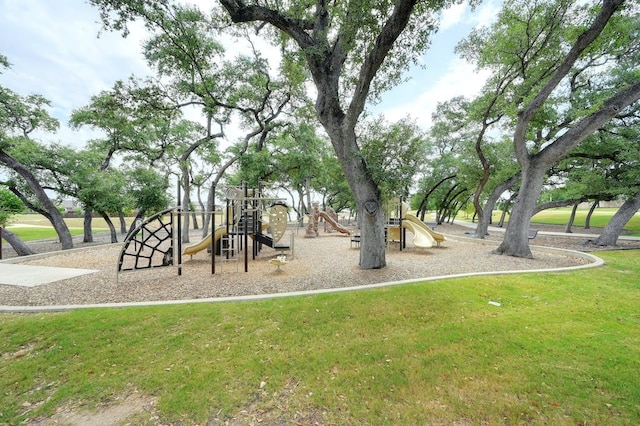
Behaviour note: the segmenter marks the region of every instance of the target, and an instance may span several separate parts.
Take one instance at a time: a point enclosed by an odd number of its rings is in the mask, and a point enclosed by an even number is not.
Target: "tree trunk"
[[[116,243],[118,242],[116,229],[108,214],[107,214],[103,212],[98,212],[103,218],[109,227],[111,239],[111,243]]]
[[[377,189],[369,185],[362,185],[356,189],[360,195],[357,200],[358,208],[358,215],[361,219],[361,239],[360,260],[359,264],[362,269],[379,269],[386,266],[384,234],[385,224],[383,210],[377,193]]]
[[[181,183],[183,187],[182,206],[182,211],[187,214],[182,215],[183,219],[182,228],[182,243],[189,243],[190,241],[189,237],[190,225],[190,214],[189,210],[190,202],[190,194],[189,173],[187,168],[183,166],[182,171],[183,176]]]
[[[9,231],[3,227],[0,227],[0,240],[3,238],[8,242],[19,256],[31,255],[35,253],[18,237],[13,233]],[[0,259],[2,258],[0,250]]]
[[[191,216],[193,223],[193,229],[198,231],[199,227],[197,216],[197,212],[196,211],[192,211]]]
[[[48,217],[51,223],[58,235],[61,244],[61,248],[65,250],[73,248],[73,241],[69,230],[61,214],[46,193],[38,181],[35,175],[26,167],[4,151],[0,149],[0,162],[6,165],[23,177],[37,198],[49,215]]]
[[[89,243],[93,242],[92,225],[93,209],[89,207],[85,207],[84,212],[84,217],[83,226],[84,232],[83,243]]]
[[[124,213],[120,212],[118,216],[119,216],[120,229],[120,233],[124,235],[125,235],[128,233],[128,229],[125,218]]]
[[[211,220],[212,214],[215,215],[215,185],[212,185],[208,192],[207,201],[207,205],[206,209],[213,213],[209,214],[206,214],[203,221],[202,234],[203,240],[207,236],[210,231],[211,225]],[[223,213],[226,214],[226,212]]]
[[[359,264],[362,270],[386,268],[386,245],[384,239],[385,224],[384,211],[381,201],[379,189],[367,171],[366,166],[361,158],[356,141],[355,126],[345,125],[343,118],[339,114],[322,117],[321,121],[329,135],[356,202],[361,233],[360,257]]]
[[[442,179],[437,183],[433,187],[427,191],[420,204],[415,215],[419,216],[422,221],[424,221],[425,216],[427,209],[427,204],[429,196],[441,185],[448,180],[453,179],[458,175],[451,175]]]
[[[202,200],[202,196],[201,192],[202,188],[200,184],[197,187],[197,193],[196,191],[198,203],[200,207],[201,211],[201,222],[203,225],[203,227],[205,227],[207,212],[206,214],[206,209],[204,204]],[[195,223],[195,219],[194,217],[194,221]]]
[[[520,189],[512,210],[502,243],[493,252],[497,254],[508,255],[516,257],[533,258],[529,245],[528,234],[531,217],[543,185],[546,167],[534,158],[530,160],[528,166],[522,170],[522,177]]]
[[[488,235],[488,227],[491,221],[493,211],[497,202],[505,191],[514,186],[520,177],[520,173],[518,173],[506,181],[497,186],[488,197],[484,207],[482,208],[483,212],[482,216],[480,216],[476,227],[475,238],[484,239],[485,235]],[[505,213],[503,210],[501,221],[503,221]]]
[[[575,203],[573,206],[571,214],[566,226],[565,231],[565,233],[572,233],[571,229],[575,220],[576,213],[579,203]]]
[[[602,233],[595,242],[596,245],[601,246],[615,246],[618,238],[624,227],[640,208],[640,191],[627,199],[610,220],[605,227]]]
[[[590,222],[592,215],[594,212],[599,203],[599,200],[596,200],[591,206],[586,217],[585,221],[585,225],[584,229],[590,229]]]
[[[505,201],[503,207],[500,219],[497,225],[497,226],[502,228],[504,225],[505,220],[509,207],[511,204],[513,197],[510,197],[509,199]]]
[[[386,245],[384,240],[385,224],[384,214],[378,189],[370,180],[361,180],[355,179],[355,184],[352,190],[355,195],[358,213],[358,217],[361,233],[361,243],[359,264],[362,270],[386,268]]]

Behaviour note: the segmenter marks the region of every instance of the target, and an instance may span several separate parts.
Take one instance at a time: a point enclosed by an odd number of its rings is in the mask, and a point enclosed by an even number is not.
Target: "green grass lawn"
[[[640,364],[640,253],[636,251],[602,252],[606,265],[601,268],[561,273],[531,274],[455,279],[366,291],[251,302],[117,309],[92,309],[64,313],[0,315],[0,423],[15,424],[38,415],[51,415],[60,406],[72,403],[96,404],[136,390],[157,397],[161,423],[202,424],[216,417],[224,419],[247,410],[257,417],[272,416],[286,424],[319,422],[323,424],[567,424],[638,424],[640,420],[640,391],[638,371]],[[152,424],[147,415],[138,417],[134,424]]]
[[[12,232],[25,242],[44,239],[59,238],[51,224],[44,216],[37,214],[23,214],[14,216],[8,228]],[[66,218],[65,221],[72,235],[83,235],[83,218]],[[94,218],[92,221],[92,228],[93,232],[107,232],[109,229],[103,218]],[[119,222],[118,218],[112,218],[114,225],[119,231]],[[127,218],[129,222],[132,218]]]
[[[567,225],[571,212],[572,208],[559,208],[553,209],[545,210],[537,214],[532,218],[532,222],[537,223],[543,223],[559,225]],[[597,227],[604,228],[617,209],[613,208],[597,208],[592,215],[590,223],[592,227]],[[632,219],[626,224],[625,229],[631,231],[636,235],[640,235],[640,213],[636,213]],[[586,217],[588,213],[588,209],[579,209],[576,213],[574,224],[575,228],[585,227]]]

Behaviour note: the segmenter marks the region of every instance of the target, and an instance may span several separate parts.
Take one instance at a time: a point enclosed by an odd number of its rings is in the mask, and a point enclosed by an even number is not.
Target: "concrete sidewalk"
[[[0,263],[0,284],[28,287],[33,287],[83,275],[98,272],[98,270],[53,267],[43,266],[37,266],[8,263]]]
[[[542,235],[546,235],[567,237],[586,238],[590,238],[595,239],[601,234],[593,233],[584,233],[574,232],[570,233],[553,231],[538,231],[538,234]],[[457,219],[453,223],[453,224],[466,227],[470,229],[475,230],[478,224]],[[506,229],[505,227],[498,227],[490,225],[487,230],[489,234],[494,233],[504,233]],[[630,236],[619,236],[618,239],[623,240],[636,241],[640,241],[640,237]],[[535,224],[531,224],[530,230],[536,230]]]

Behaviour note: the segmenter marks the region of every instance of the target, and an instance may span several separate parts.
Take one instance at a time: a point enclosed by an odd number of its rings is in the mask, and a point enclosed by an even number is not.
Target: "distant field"
[[[558,225],[565,226],[568,222],[572,208],[561,208],[545,210],[535,215],[531,221],[532,223],[543,224]],[[618,209],[612,208],[597,208],[591,216],[590,226],[593,228],[604,228],[611,218]],[[625,225],[625,230],[629,231],[633,235],[640,236],[640,213],[636,213],[634,217]],[[576,213],[573,225],[574,229],[584,228],[588,209],[579,209]],[[494,224],[500,220],[501,212],[494,210],[493,217]]]
[[[30,241],[42,239],[56,238],[57,236],[50,223],[44,216],[35,214],[25,214],[15,216],[13,222],[7,229],[19,236],[23,241]],[[546,210],[535,215],[532,219],[532,223],[559,225],[566,225],[571,213],[571,208],[560,208]],[[612,208],[597,208],[591,216],[591,226],[595,228],[603,228],[618,209]],[[83,231],[83,218],[68,218],[64,220],[69,227],[72,235],[81,235]],[[640,236],[640,212],[636,214],[624,228],[632,234],[630,235]],[[585,226],[585,222],[588,211],[587,209],[581,209],[576,212],[576,217],[574,221],[574,230]],[[92,222],[93,232],[108,232],[108,227],[103,218],[94,218]],[[494,216],[494,222],[499,221],[501,212],[495,211]],[[119,218],[112,218],[114,224],[119,230]],[[131,223],[132,218],[127,218],[127,225]],[[221,218],[217,217],[215,222],[219,222]]]
[[[572,208],[560,208],[558,209],[551,209],[543,211],[535,215],[532,219],[533,223],[549,224],[562,225],[566,225],[569,219]],[[610,219],[618,209],[612,208],[597,208],[591,216],[590,226],[595,227],[602,228],[606,226]],[[637,235],[640,235],[640,214],[636,213],[634,217],[626,224],[625,229],[632,232]],[[588,209],[579,209],[576,213],[575,219],[573,225],[577,228],[585,226],[586,217],[588,213]]]
[[[57,234],[51,225],[48,219],[41,215],[37,214],[21,214],[14,217],[12,223],[6,228],[15,234],[24,241],[31,241],[44,239],[57,238]],[[72,235],[83,235],[83,218],[67,218],[65,221]],[[94,218],[92,222],[92,228],[93,232],[105,232],[109,230],[105,220],[101,218]],[[112,218],[114,225],[119,229],[119,218]]]

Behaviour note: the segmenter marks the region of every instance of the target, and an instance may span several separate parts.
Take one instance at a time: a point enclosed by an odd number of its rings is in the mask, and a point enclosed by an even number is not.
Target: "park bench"
[[[350,241],[350,247],[352,247],[355,243],[356,247],[359,247],[360,245],[360,234],[354,233],[355,234],[351,234]]]
[[[533,239],[537,236],[538,230],[529,230],[528,233],[528,239]]]

